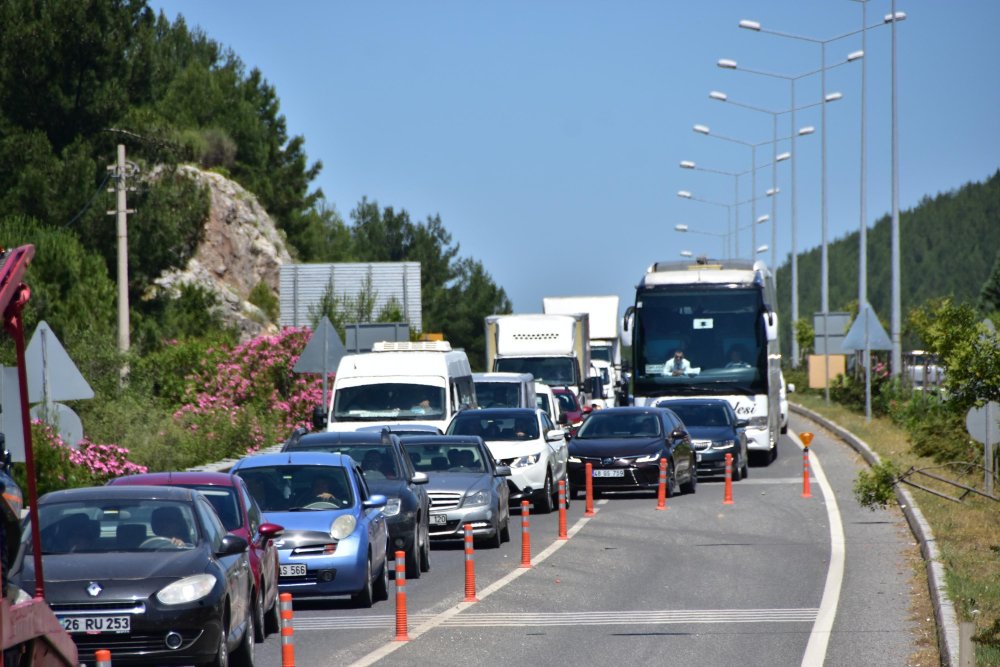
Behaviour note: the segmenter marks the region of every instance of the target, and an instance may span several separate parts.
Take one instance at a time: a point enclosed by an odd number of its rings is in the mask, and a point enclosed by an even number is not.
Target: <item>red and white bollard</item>
[[[466,523],[464,527],[465,563],[465,602],[477,602],[474,559],[474,541],[472,524]]]
[[[591,517],[595,515],[593,497],[593,467],[592,463],[588,462],[585,465],[585,511],[584,516]]]
[[[405,563],[406,555],[404,551],[395,551],[395,557],[396,567],[395,574],[396,596],[396,632],[395,641],[409,641],[408,632],[408,624],[406,602],[406,593],[405,589],[406,581],[406,567]]]
[[[809,456],[809,447],[813,437],[812,432],[804,432],[800,434],[800,438],[804,446],[803,451],[803,487],[802,498],[811,498],[810,483]]]
[[[568,538],[567,528],[566,503],[566,481],[561,479],[558,483],[559,513],[559,529],[558,540],[567,540]]]
[[[111,667],[111,652],[106,649],[99,649],[95,651],[95,667]]]
[[[724,499],[723,504],[729,505],[733,504],[732,487],[732,468],[733,458],[731,453],[725,453],[725,482]]]
[[[657,495],[657,510],[664,510],[668,509],[666,505],[667,466],[668,462],[666,458],[661,458],[659,462],[659,481]]]
[[[281,667],[295,667],[294,638],[292,595],[289,593],[279,593],[279,602],[280,631],[281,647]]]
[[[520,568],[531,568],[531,557],[529,523],[529,501],[522,500],[521,505],[522,527],[522,555]]]

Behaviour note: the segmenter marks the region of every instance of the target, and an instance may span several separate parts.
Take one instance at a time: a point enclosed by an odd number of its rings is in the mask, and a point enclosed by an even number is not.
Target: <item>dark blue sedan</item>
[[[745,429],[749,422],[739,419],[730,403],[724,399],[698,398],[672,399],[661,401],[656,405],[671,409],[683,422],[691,436],[696,453],[698,474],[702,476],[717,476],[725,474],[725,456],[728,452],[733,458],[732,481],[739,481],[748,475],[748,455]]]

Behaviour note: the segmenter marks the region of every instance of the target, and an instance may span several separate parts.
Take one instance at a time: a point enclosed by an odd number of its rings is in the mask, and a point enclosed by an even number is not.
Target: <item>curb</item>
[[[954,607],[947,593],[944,569],[933,532],[909,491],[897,485],[896,498],[907,519],[913,535],[917,538],[924,561],[937,626],[938,642],[942,664],[959,667],[959,639],[958,622]],[[830,430],[859,453],[869,465],[881,462],[880,457],[864,441],[834,422],[805,407],[789,402],[789,407],[792,411],[813,421]]]

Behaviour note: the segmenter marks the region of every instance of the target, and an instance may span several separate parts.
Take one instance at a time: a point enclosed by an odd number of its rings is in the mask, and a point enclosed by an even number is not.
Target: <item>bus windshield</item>
[[[636,393],[645,395],[758,393],[767,391],[767,343],[762,318],[764,307],[761,291],[754,287],[743,288],[726,285],[663,286],[640,291],[637,297],[634,339]]]

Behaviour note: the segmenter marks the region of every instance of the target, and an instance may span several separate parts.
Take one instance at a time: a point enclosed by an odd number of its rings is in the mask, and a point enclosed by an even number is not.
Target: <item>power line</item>
[[[62,227],[66,228],[74,223],[92,206],[98,195],[102,192],[104,187],[107,183],[111,176],[111,172],[108,172],[99,186],[91,198],[83,208],[70,220]]]

